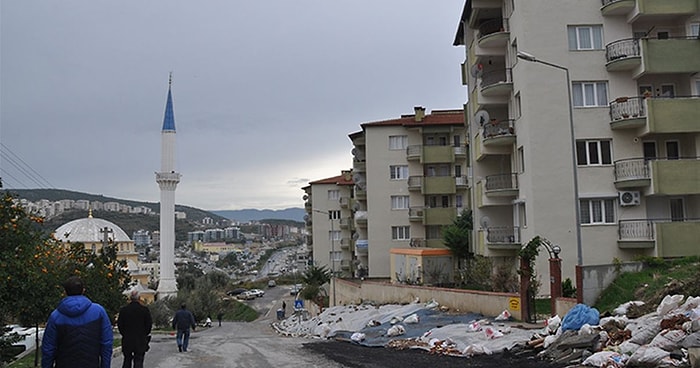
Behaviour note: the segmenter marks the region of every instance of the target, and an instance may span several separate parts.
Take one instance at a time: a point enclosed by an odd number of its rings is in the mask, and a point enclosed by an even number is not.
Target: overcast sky
[[[415,105],[429,109],[457,109],[466,101],[466,90],[460,83],[459,65],[464,59],[464,48],[452,46],[464,0],[359,0],[177,1],[171,0],[125,1],[69,0],[53,1],[1,0],[0,5],[0,144],[0,174],[6,189],[57,188],[127,199],[159,202],[159,189],[153,173],[160,170],[160,135],[168,85],[168,74],[173,71],[173,98],[177,133],[176,166],[182,177],[176,192],[176,203],[210,210],[251,208],[278,209],[303,206],[302,189],[310,181],[336,176],[352,166],[350,134],[359,130],[362,123],[393,118],[412,113]],[[37,181],[15,166],[40,175]]]

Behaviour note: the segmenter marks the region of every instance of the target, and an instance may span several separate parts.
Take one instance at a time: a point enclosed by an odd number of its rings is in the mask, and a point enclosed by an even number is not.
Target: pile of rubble
[[[597,315],[597,311],[582,304],[577,305],[562,321],[556,316],[549,319],[546,326],[540,333],[534,334],[528,342],[515,349],[514,354],[530,354],[535,350],[540,358],[559,365],[578,365],[600,367],[700,367],[698,353],[700,353],[700,297],[690,297],[686,298],[682,295],[667,295],[655,311],[637,318],[628,318],[627,310],[643,304],[642,302],[628,302],[617,308],[614,316],[601,318],[597,321],[590,315]],[[567,319],[572,313],[581,315],[582,311],[588,314],[588,319],[575,317]]]
[[[698,357],[700,350],[700,297],[685,297],[681,295],[667,295],[654,312],[639,316],[643,302],[628,302],[615,309],[614,315],[600,318],[598,311],[583,304],[576,305],[561,319],[558,315],[548,319],[544,327],[527,328],[512,321],[506,310],[497,318],[485,318],[480,315],[457,315],[449,313],[434,301],[424,304],[417,302],[405,305],[362,305],[330,308],[312,319],[300,313],[273,324],[279,333],[291,336],[342,340],[368,346],[380,346],[397,349],[421,349],[437,354],[466,357],[485,354],[504,353],[524,358],[535,357],[557,366],[634,367],[687,367],[700,368]]]

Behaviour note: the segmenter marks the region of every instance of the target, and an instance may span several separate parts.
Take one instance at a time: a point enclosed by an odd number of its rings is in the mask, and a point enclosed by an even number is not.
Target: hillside
[[[262,210],[254,209],[232,210],[227,210],[211,211],[214,213],[225,218],[241,222],[267,220],[292,220],[298,222],[304,222],[303,218],[307,214],[303,208],[288,208],[281,210],[272,210],[266,209]]]
[[[73,191],[57,189],[12,189],[14,190],[6,190],[18,197],[33,202],[43,199],[51,201],[56,201],[65,199],[76,200],[84,200],[106,202],[119,202],[133,207],[142,206],[149,208],[157,213],[161,210],[158,202],[144,202],[129,200]],[[199,222],[206,217],[212,217],[215,222],[226,219],[225,218],[212,212],[187,206],[176,205],[176,211],[186,212],[188,220]]]

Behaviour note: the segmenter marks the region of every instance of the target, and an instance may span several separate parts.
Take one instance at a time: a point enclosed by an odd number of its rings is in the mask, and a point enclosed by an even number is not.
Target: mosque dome
[[[90,214],[88,217],[71,221],[57,228],[55,232],[55,236],[58,240],[75,243],[79,242],[84,243],[95,243],[104,241],[104,234],[100,231],[106,228],[111,229],[112,232],[108,234],[108,239],[114,242],[132,242],[129,237],[120,227],[113,223],[103,219],[95,218]]]

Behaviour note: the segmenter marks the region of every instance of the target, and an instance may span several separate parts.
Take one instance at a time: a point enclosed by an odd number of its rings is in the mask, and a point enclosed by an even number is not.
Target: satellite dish
[[[302,218],[306,221],[310,220],[309,219],[309,215],[306,215]]]
[[[305,194],[302,198],[305,202],[309,197],[309,196]]]
[[[353,156],[357,156],[358,152],[359,151],[355,148],[354,147],[351,151],[351,153]]]
[[[357,202],[356,201],[353,205],[353,209],[356,211],[358,211],[360,208],[360,204]]]
[[[470,70],[470,73],[472,77],[477,78],[481,77],[481,76],[483,72],[483,65],[481,64],[476,64],[472,66]]]
[[[482,228],[488,228],[490,223],[490,218],[487,216],[482,216],[480,220],[480,224]]]
[[[359,174],[354,174],[352,178],[355,183],[360,183],[364,182],[364,176]]]
[[[490,118],[489,113],[485,110],[478,110],[474,117],[474,121],[480,125],[478,126],[483,126],[484,124],[490,120]]]
[[[355,232],[352,236],[353,240],[358,240],[359,238],[359,233]]]

